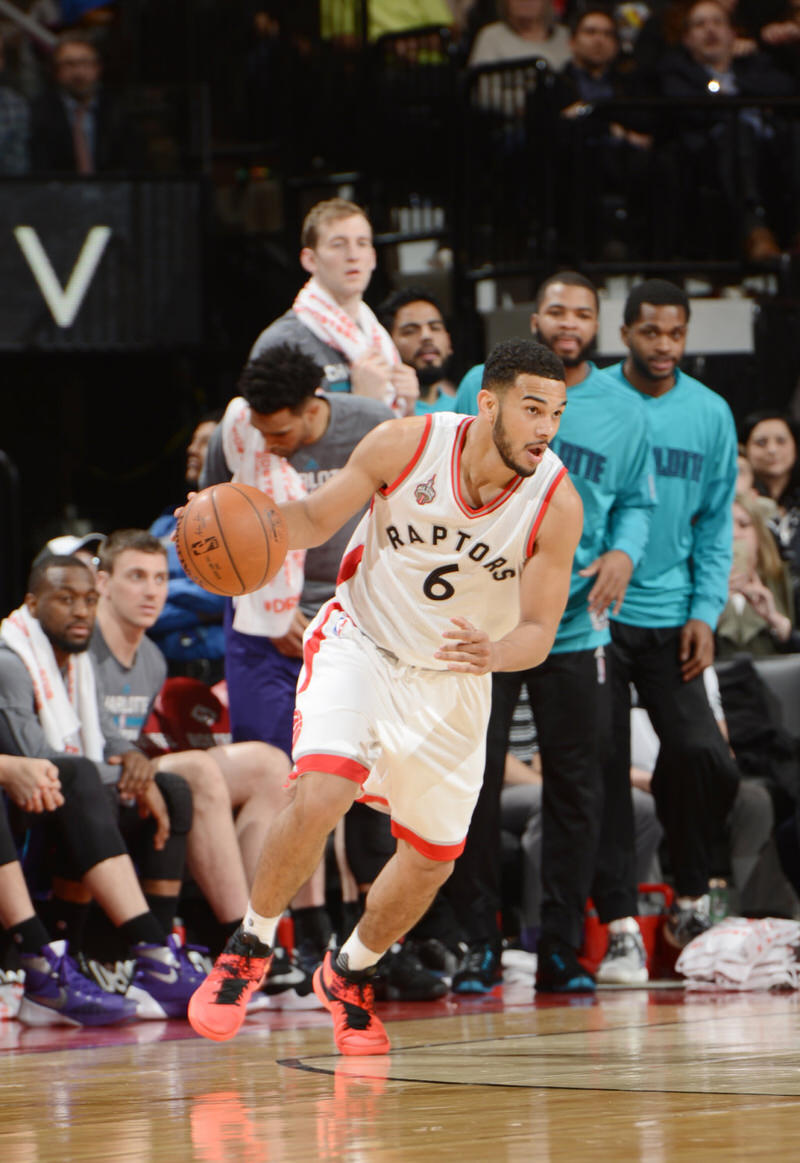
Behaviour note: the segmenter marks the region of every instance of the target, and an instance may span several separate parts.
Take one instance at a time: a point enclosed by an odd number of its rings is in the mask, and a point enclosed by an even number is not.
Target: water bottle
[[[709,918],[712,926],[720,922],[729,915],[729,890],[726,880],[722,878],[714,878],[709,881]]]

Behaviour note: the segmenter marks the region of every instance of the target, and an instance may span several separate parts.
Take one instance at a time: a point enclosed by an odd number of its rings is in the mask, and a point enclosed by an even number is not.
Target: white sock
[[[618,918],[608,923],[608,928],[610,933],[628,933],[635,934],[640,930],[635,917]]]
[[[378,962],[385,951],[375,952],[362,943],[358,935],[358,927],[356,927],[350,936],[340,949],[339,957],[342,967],[352,971],[357,972],[371,968]]]
[[[254,911],[249,901],[247,910],[243,919],[242,926],[245,933],[254,935],[263,943],[268,945],[272,948],[274,947],[275,935],[281,916],[266,918]]]

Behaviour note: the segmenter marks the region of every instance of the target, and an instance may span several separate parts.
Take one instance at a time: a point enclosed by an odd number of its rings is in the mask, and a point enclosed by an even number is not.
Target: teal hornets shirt
[[[596,578],[582,578],[580,572],[601,554],[613,549],[626,551],[636,568],[644,556],[653,511],[656,506],[653,457],[644,406],[590,363],[590,374],[580,383],[568,388],[568,402],[552,446],[567,468],[584,506],[583,532],[574,559],[569,598],[556,637],[553,653],[591,649],[610,641],[607,616],[590,615],[586,601]],[[475,415],[484,366],[480,364],[465,374],[455,399],[455,410]]]

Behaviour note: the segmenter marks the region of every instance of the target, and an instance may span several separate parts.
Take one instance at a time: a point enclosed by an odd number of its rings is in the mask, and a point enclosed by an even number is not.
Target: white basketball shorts
[[[293,748],[294,776],[313,771],[334,774],[354,781],[362,787],[361,801],[391,814],[393,835],[403,838],[426,857],[445,861],[456,858],[463,849],[469,822],[481,787],[485,757],[485,737],[491,701],[491,678],[408,666],[372,643],[334,600],[322,608],[304,635],[304,664],[298,680]]]

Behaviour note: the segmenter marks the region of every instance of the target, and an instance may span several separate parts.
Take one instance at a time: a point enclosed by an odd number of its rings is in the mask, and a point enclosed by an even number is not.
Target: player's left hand
[[[701,674],[709,666],[713,664],[714,656],[714,642],[712,630],[708,624],[698,619],[691,619],[681,628],[679,655],[682,677],[684,682],[690,681]]]
[[[613,606],[612,613],[617,614],[621,608],[625,593],[633,571],[633,562],[626,552],[619,550],[610,550],[597,558],[588,566],[580,571],[580,576],[597,578],[587,598],[589,610],[598,614],[604,613],[609,607]]]
[[[447,670],[480,675],[487,673],[491,670],[492,643],[485,632],[474,627],[467,619],[460,617],[452,617],[451,621],[457,629],[443,631],[443,638],[454,641],[450,644],[446,643],[436,651],[434,657],[447,663]]]
[[[120,755],[111,757],[107,762],[121,765],[121,771],[118,782],[118,789],[121,796],[125,798],[136,798],[145,790],[152,781],[156,772],[156,764],[154,760],[149,759],[137,750],[133,749]]]

